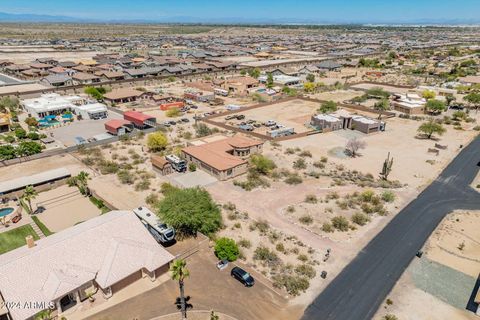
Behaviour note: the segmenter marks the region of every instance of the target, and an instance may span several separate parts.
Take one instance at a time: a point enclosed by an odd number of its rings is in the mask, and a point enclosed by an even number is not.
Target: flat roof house
[[[348,112],[344,110],[338,110],[337,112],[330,114],[324,114],[316,115],[312,116],[310,124],[315,127],[319,130],[325,131],[325,132],[343,129],[347,129],[356,130],[367,134],[385,130],[385,123],[381,121],[374,119],[369,118],[359,115],[353,115]]]
[[[423,114],[425,110],[426,100],[417,94],[409,93],[405,94],[395,94],[395,98],[392,104],[394,110],[407,114]]]
[[[230,137],[223,137],[215,136],[219,140],[211,141],[199,140],[191,142],[191,146],[182,149],[182,156],[188,163],[193,163],[199,168],[207,172],[220,180],[226,180],[237,176],[246,173],[248,168],[248,162],[244,159],[254,153],[261,153],[263,146],[263,142],[240,136]]]
[[[84,119],[92,119],[96,120],[99,119],[103,119],[107,117],[108,113],[107,107],[104,104],[100,103],[89,103],[91,104],[87,104],[79,106],[75,106],[74,109],[74,113],[81,116]]]
[[[51,115],[58,115],[63,113],[67,111],[72,111],[76,105],[80,105],[84,103],[84,99],[78,96],[62,96],[53,92],[48,94],[43,94],[38,98],[21,100],[21,104],[25,111],[35,118],[40,119],[46,116]]]
[[[9,305],[6,310],[12,320],[32,319],[38,313],[52,306],[54,317],[77,305],[88,298],[88,292],[99,292],[107,299],[129,285],[147,276],[153,281],[158,277],[168,271],[169,264],[175,257],[157,243],[132,211],[112,211],[34,242],[29,239],[28,245],[9,252],[0,256],[0,293],[3,301],[20,302],[19,304]]]

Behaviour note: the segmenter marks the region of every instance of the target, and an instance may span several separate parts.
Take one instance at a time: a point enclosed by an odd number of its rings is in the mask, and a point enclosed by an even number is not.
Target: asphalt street
[[[356,320],[371,319],[379,307],[415,256],[438,225],[447,214],[456,209],[480,209],[480,194],[469,186],[479,171],[480,153],[480,135],[475,140],[462,150],[458,156],[448,165],[436,180],[408,205],[385,227],[329,285],[312,303],[306,310],[302,319],[307,320],[315,319],[324,320]]]

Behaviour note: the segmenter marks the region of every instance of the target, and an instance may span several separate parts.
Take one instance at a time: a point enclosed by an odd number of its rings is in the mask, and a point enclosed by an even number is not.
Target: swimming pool
[[[1,208],[0,211],[0,217],[2,217],[6,216],[10,214],[14,211],[14,208],[6,207],[8,208]]]
[[[54,126],[60,124],[60,122],[56,120],[52,120],[54,121],[42,122],[44,121],[39,121],[39,125],[42,127],[49,127]]]

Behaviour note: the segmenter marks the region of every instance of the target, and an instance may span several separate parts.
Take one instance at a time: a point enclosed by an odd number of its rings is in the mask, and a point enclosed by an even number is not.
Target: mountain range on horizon
[[[480,19],[422,19],[399,21],[388,21],[380,19],[368,21],[357,21],[329,20],[322,19],[316,20],[310,19],[288,18],[242,18],[230,17],[204,18],[188,16],[177,16],[146,19],[129,19],[87,18],[58,15],[51,15],[27,13],[12,13],[0,12],[0,23],[96,23],[180,23],[193,24],[197,23],[206,24],[276,24],[280,25],[297,24],[313,25],[344,24],[362,24],[397,25],[401,24],[410,25],[473,25],[480,24]]]

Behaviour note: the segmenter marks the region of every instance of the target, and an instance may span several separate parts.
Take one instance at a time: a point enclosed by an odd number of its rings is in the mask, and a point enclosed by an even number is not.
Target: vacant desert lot
[[[386,119],[386,131],[367,135],[348,130],[341,130],[282,142],[282,146],[310,150],[315,157],[326,156],[333,157],[337,163],[342,164],[348,169],[359,171],[377,176],[389,152],[394,161],[393,168],[390,178],[412,186],[420,186],[424,185],[436,177],[440,170],[458,153],[460,145],[465,145],[477,135],[476,131],[455,130],[452,126],[447,126],[447,132],[437,141],[417,138],[417,130],[422,122],[397,118]],[[346,157],[343,151],[346,144],[353,135],[366,142],[366,148],[360,151],[362,156],[354,158]],[[444,150],[441,150],[438,156],[428,152],[428,148],[434,148],[435,142],[448,147]],[[464,127],[472,127],[472,125],[464,125]]]

